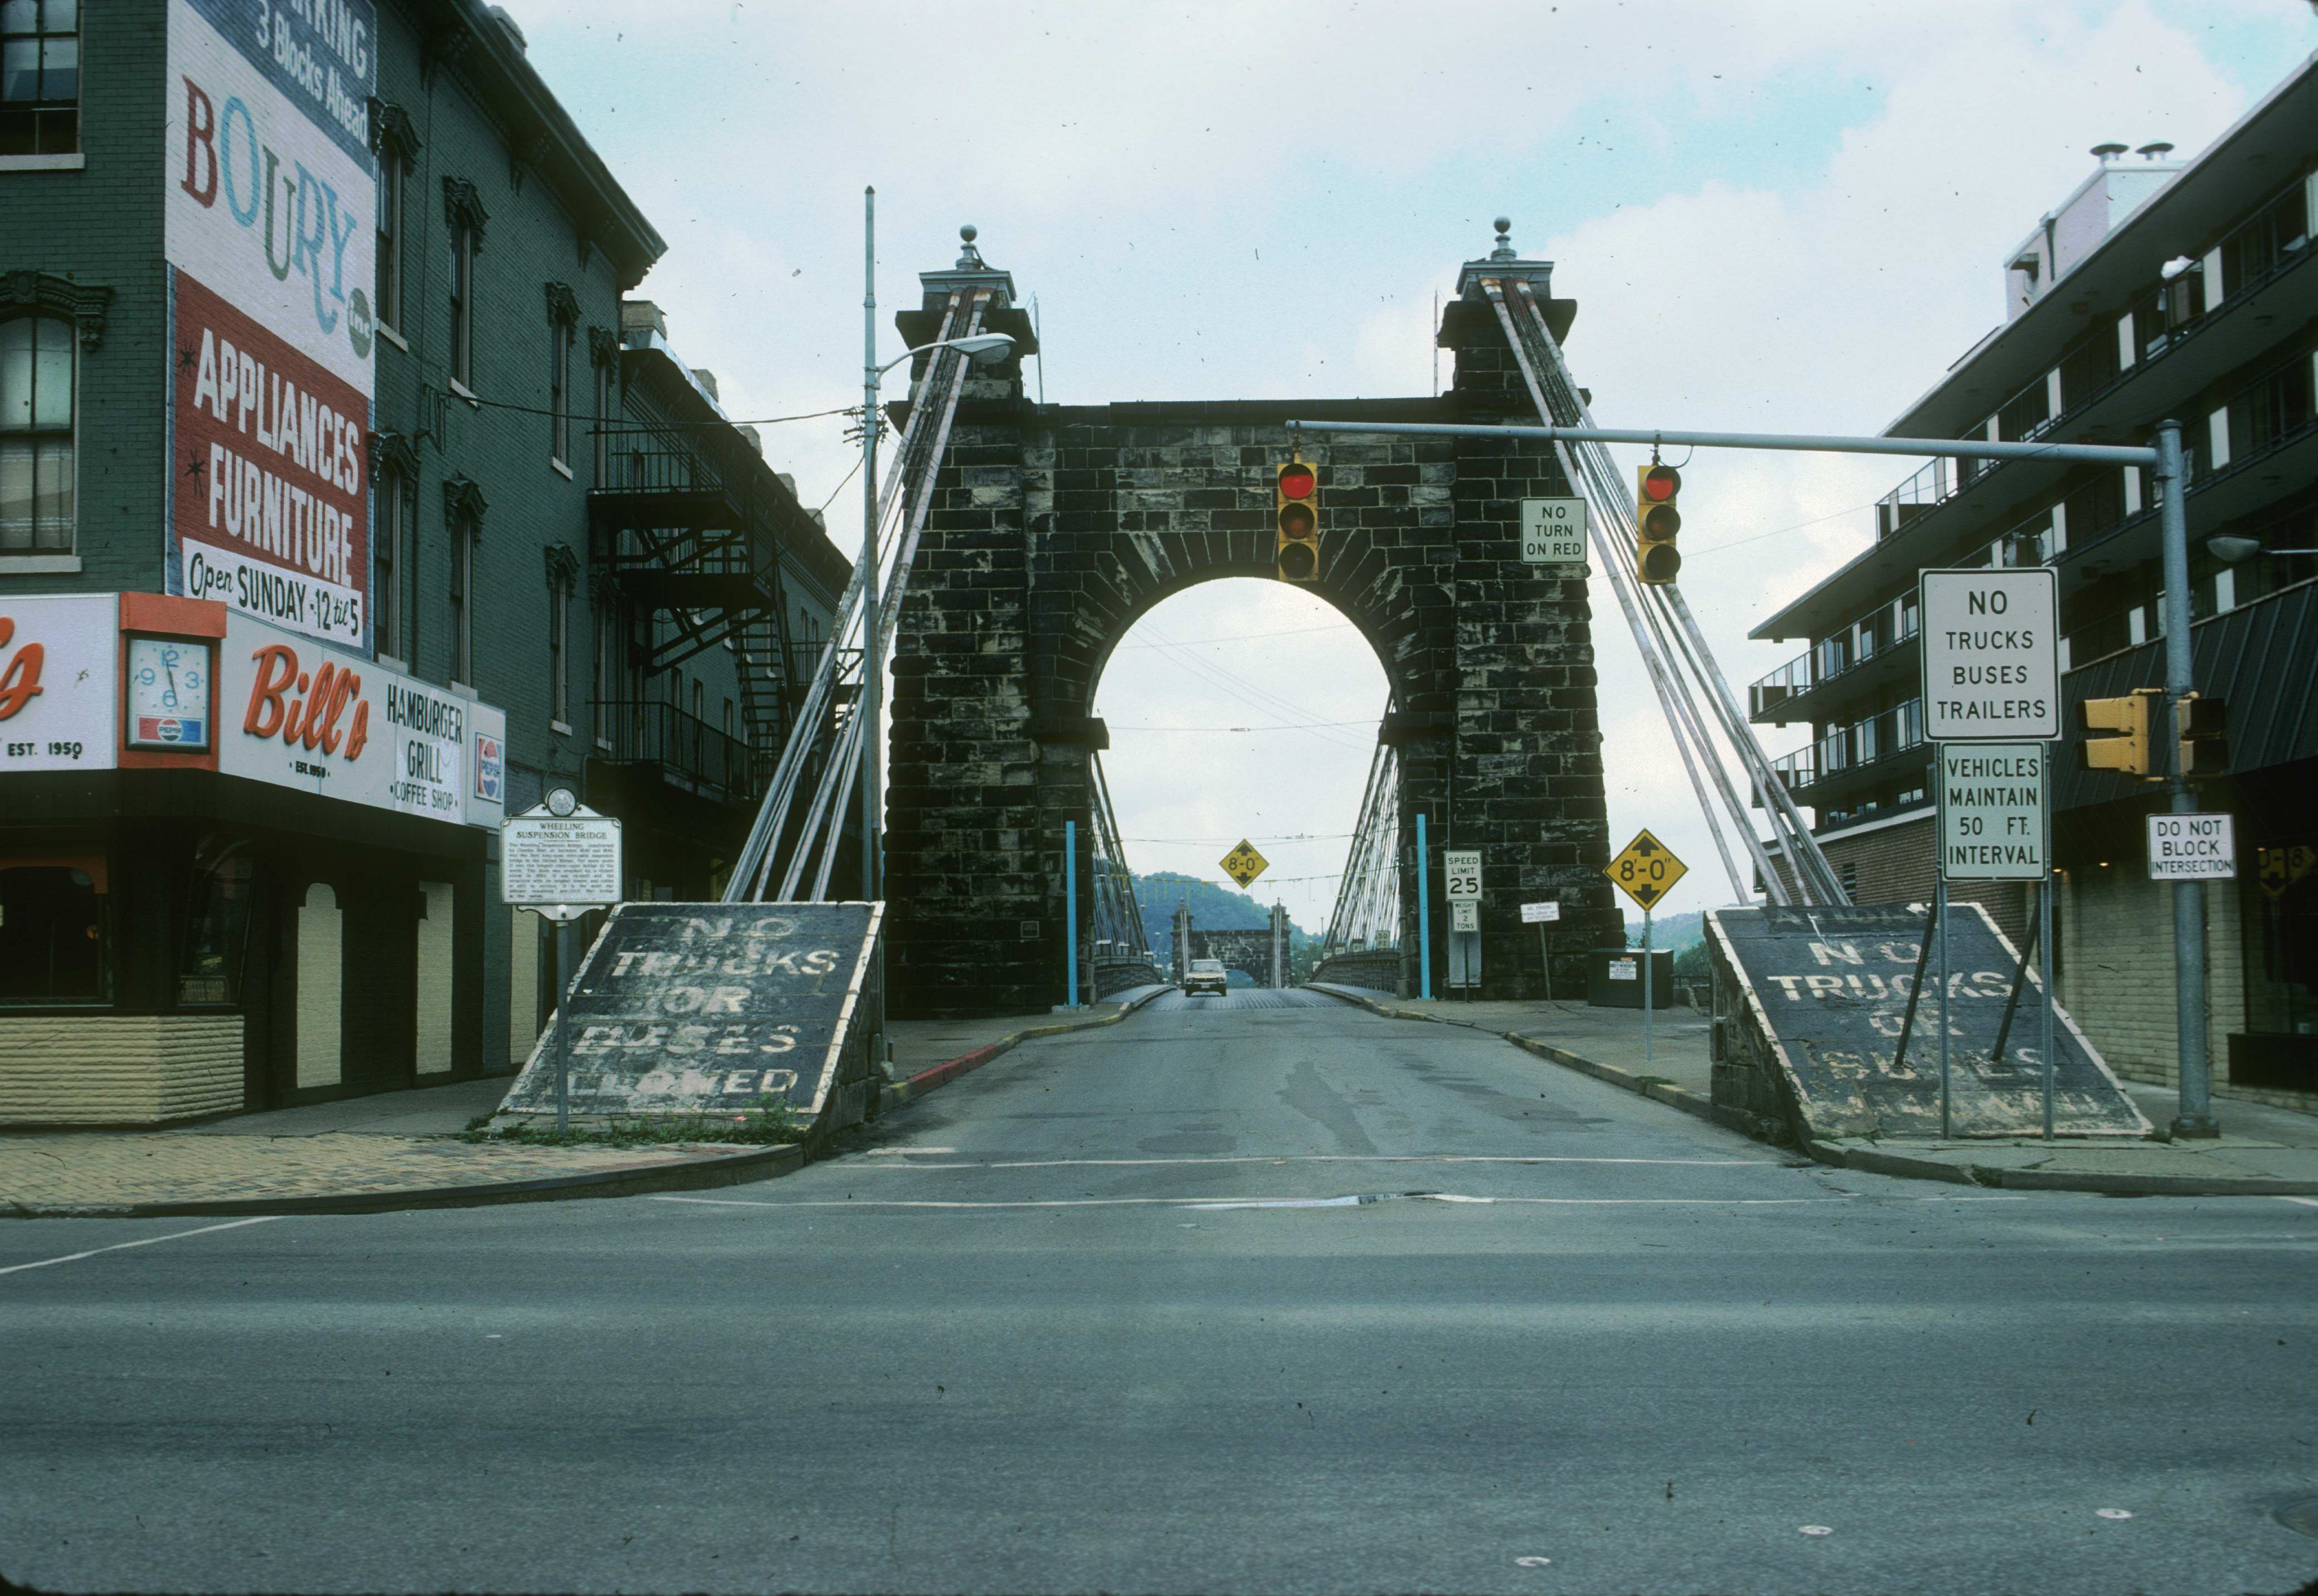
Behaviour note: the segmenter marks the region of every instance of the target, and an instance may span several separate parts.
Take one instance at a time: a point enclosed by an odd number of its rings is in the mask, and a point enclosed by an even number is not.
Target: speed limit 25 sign
[[[1443,856],[1444,893],[1451,902],[1465,901],[1478,903],[1481,898],[1481,852],[1478,850],[1446,850]]]

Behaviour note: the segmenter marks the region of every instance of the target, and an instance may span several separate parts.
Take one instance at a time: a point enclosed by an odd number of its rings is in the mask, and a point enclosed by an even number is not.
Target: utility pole
[[[2179,734],[2195,690],[2186,513],[2186,478],[2179,421],[2167,418],[2158,424],[2153,481],[2160,502],[2162,568],[2166,696],[2174,718],[2161,735],[2174,749],[2170,808],[2175,813],[2195,812],[2197,803],[2182,761],[2183,742]],[[2175,1139],[2212,1139],[2221,1133],[2211,1111],[2207,1011],[2208,1008],[2204,883],[2191,878],[2172,883],[2177,982],[2178,1110],[2170,1128]]]

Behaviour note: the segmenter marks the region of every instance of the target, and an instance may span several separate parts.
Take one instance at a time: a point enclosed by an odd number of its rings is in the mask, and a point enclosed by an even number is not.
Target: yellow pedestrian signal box
[[[2193,693],[2175,704],[2178,757],[2177,769],[2186,777],[2197,778],[2225,775],[2229,767],[2228,718],[2225,700],[2203,697]]]
[[[1682,560],[1675,542],[1682,524],[1676,503],[1681,488],[1680,474],[1673,467],[1655,464],[1637,468],[1636,519],[1636,560],[1639,580],[1645,585],[1668,585],[1676,579]]]
[[[2158,689],[2141,689],[2123,697],[2082,700],[2080,705],[2082,729],[2087,735],[2078,743],[2080,769],[2107,770],[2143,779],[2152,776],[2151,720],[2161,694]]]
[[[1277,574],[1281,580],[1302,583],[1316,580],[1318,569],[1317,480],[1316,468],[1298,459],[1278,467],[1276,504]]]

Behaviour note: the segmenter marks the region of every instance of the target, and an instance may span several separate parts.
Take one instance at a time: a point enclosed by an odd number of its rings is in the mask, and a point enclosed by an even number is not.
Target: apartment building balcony
[[[2196,397],[2278,341],[2278,329],[2301,325],[2318,313],[2318,248],[2305,241],[2231,291],[2219,303],[2181,321],[2159,318],[2159,330],[2136,337],[2136,360],[2079,396],[2063,392],[2064,409],[2024,425],[2020,399],[2047,383],[2044,376],[1991,411],[2006,436],[2090,443],[2139,441],[2161,417],[2177,416],[2185,425],[2185,444],[2194,451],[2206,445],[2205,416],[2188,410]],[[1757,638],[1821,637],[1832,632],[1871,595],[1911,587],[1917,569],[1963,562],[2056,495],[2080,466],[2034,458],[1971,463],[1943,456],[1911,475],[1876,506],[1876,543],[1749,633]],[[2202,478],[2192,482],[2193,538],[2238,513],[2221,503],[2197,504],[2213,480]],[[2116,337],[2116,319],[2136,308],[2114,309],[2088,336]],[[2085,552],[2072,529],[2062,563],[2073,567]],[[2287,475],[2305,463],[2297,458],[2277,468]],[[2145,506],[2125,523],[2156,518]],[[2055,370],[2065,370],[2067,352],[2055,350]]]
[[[1856,624],[1749,685],[1748,709],[1750,722],[1783,726],[1792,722],[1831,722],[1849,720],[1864,706],[1913,695],[1918,644],[1912,603],[1905,608],[1905,632],[1883,641],[1861,637]]]
[[[620,767],[710,802],[743,808],[753,806],[760,792],[759,760],[749,742],[718,730],[675,704],[661,701],[596,701],[591,702],[598,764]]]

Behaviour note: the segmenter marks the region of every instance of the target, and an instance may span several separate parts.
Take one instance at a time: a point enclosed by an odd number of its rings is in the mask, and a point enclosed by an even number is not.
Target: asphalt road
[[[2143,1200],[1969,1191],[1819,1170],[1471,1033],[1267,995],[1157,1006],[1119,1026],[1031,1044],[890,1118],[856,1151],[784,1180],[689,1196],[258,1223],[32,1221],[0,1224],[1,1574],[50,1589],[350,1590],[2285,1592],[2318,1575],[2318,1543],[2273,1521],[2274,1509],[2318,1493],[2318,1206],[2275,1199]]]

